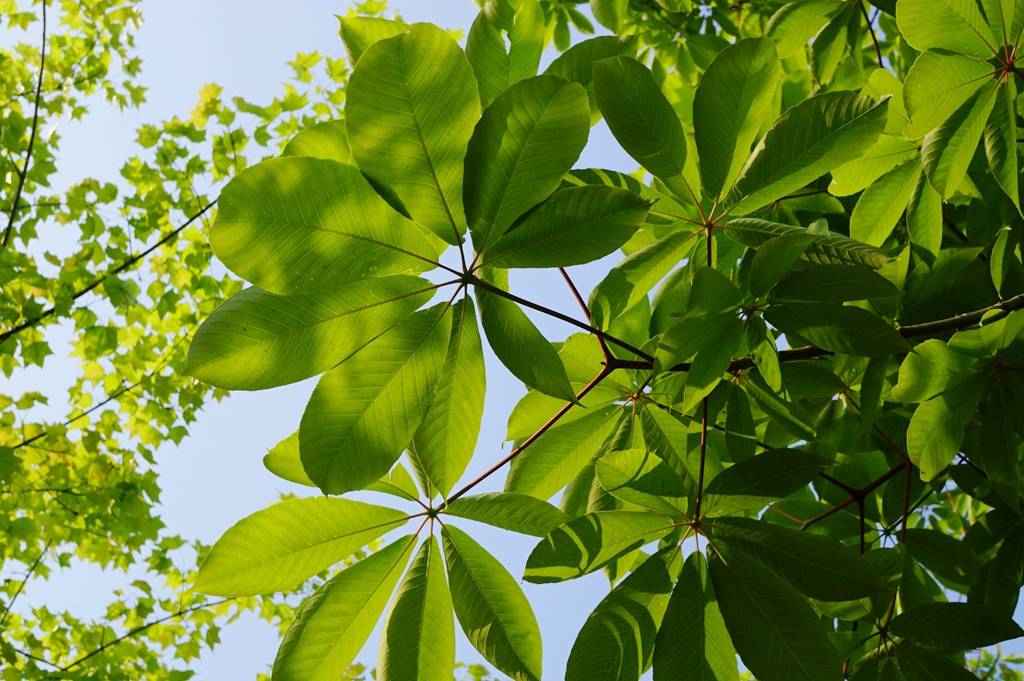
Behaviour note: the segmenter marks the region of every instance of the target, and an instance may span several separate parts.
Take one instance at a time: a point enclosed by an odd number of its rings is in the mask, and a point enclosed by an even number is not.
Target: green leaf
[[[767,134],[737,182],[730,197],[733,202],[732,213],[736,215],[748,214],[802,187],[839,165],[854,160],[878,139],[885,126],[888,102],[877,104],[872,99],[847,92],[830,92],[814,96],[798,104],[781,115]]]
[[[594,64],[593,79],[597,103],[611,131],[625,151],[647,170],[658,178],[675,178],[683,173],[686,156],[686,141],[682,126],[677,115],[646,66],[631,57],[620,56],[601,60]]]
[[[692,247],[691,239],[692,235],[681,232],[674,232],[640,250],[633,253],[613,268],[594,289],[590,297],[590,306],[595,325],[606,329],[612,321],[648,296],[652,288],[673,269]]]
[[[775,423],[797,438],[808,440],[816,438],[817,434],[812,426],[806,422],[805,417],[797,412],[794,405],[781,398],[776,392],[771,392],[762,387],[752,380],[748,380],[739,384],[756,405]]]
[[[838,542],[820,535],[807,533],[758,520],[736,517],[715,519],[709,523],[716,541],[729,548],[741,551],[774,571],[795,588],[810,597],[826,601],[846,601],[877,594],[885,588],[876,570],[853,550]]]
[[[895,656],[899,663],[900,670],[905,676],[906,681],[932,681],[939,678],[945,681],[979,681],[977,676],[966,670],[961,664],[931,650],[912,646],[904,642],[897,646]]]
[[[815,236],[809,233],[790,233],[782,235],[764,243],[757,251],[752,261],[750,273],[750,291],[753,296],[758,297],[762,296],[772,289],[802,256],[810,244],[815,240]]]
[[[517,0],[513,2],[492,3],[485,6],[474,22],[467,38],[466,53],[479,85],[482,104],[486,107],[511,85],[523,79],[536,75],[545,41],[545,27],[543,11],[536,0]],[[506,49],[506,35],[509,44]]]
[[[668,603],[657,637],[653,655],[654,681],[738,681],[739,675],[733,644],[726,629],[708,574],[707,562],[702,554],[695,552],[688,556]]]
[[[360,548],[391,530],[407,518],[406,514],[397,510],[346,499],[328,498],[306,498],[281,501],[245,518],[227,530],[214,545],[201,564],[194,588],[197,592],[226,596],[252,595],[293,590],[308,578],[345,558]]]
[[[761,681],[840,681],[842,677],[842,664],[818,617],[803,598],[766,568],[741,554],[728,556],[728,562],[718,559],[710,561],[710,575],[724,622],[737,651],[746,667]]]
[[[915,160],[910,160],[890,171],[870,186],[863,192],[854,209],[850,221],[850,234],[852,238],[873,246],[881,246],[892,232],[908,204],[917,185],[921,172],[921,165]]]
[[[475,449],[482,419],[486,381],[482,346],[472,299],[467,297],[453,305],[451,334],[443,367],[431,401],[430,407],[415,437],[416,452],[427,477],[442,496],[447,495],[464,471]]]
[[[450,243],[458,243],[465,228],[465,213],[463,209],[463,165],[472,129],[481,112],[476,81],[466,56],[448,33],[431,24],[414,24],[408,32],[374,44],[356,64],[347,87],[346,117],[352,154],[361,170],[396,193],[414,220]]]
[[[584,86],[587,90],[593,120],[599,113],[593,82],[593,68],[595,63],[603,59],[621,56],[633,56],[636,51],[637,38],[633,36],[599,36],[575,44],[552,61],[543,73],[557,76]]]
[[[381,643],[376,675],[377,681],[451,681],[454,675],[455,640],[451,597],[437,544],[431,535],[422,545],[393,602],[386,621]]]
[[[628,241],[645,221],[651,202],[632,192],[611,187],[591,185],[559,190],[529,213],[515,226],[494,243],[484,258],[485,264],[506,268],[521,267],[531,268],[562,267],[586,263],[599,259],[615,251]]]
[[[996,101],[987,122],[984,133],[984,143],[990,170],[1002,189],[1020,211],[1021,207],[1019,197],[1019,167],[1017,153],[1017,134],[1015,101],[1017,97],[1016,81],[1010,78],[997,88]]]
[[[282,156],[307,156],[347,164],[352,162],[345,124],[344,120],[331,120],[308,127],[291,139],[282,151]]]
[[[505,491],[534,496],[540,499],[548,499],[573,479],[596,455],[601,445],[612,432],[621,408],[615,405],[590,410],[586,416],[565,424],[556,425],[549,430],[512,462],[505,485]]]
[[[887,173],[905,162],[918,158],[918,149],[916,144],[900,135],[883,134],[862,156],[833,170],[828,192],[835,196],[848,196],[864,190]],[[893,101],[894,108],[898,102]]]
[[[804,259],[821,264],[852,264],[868,266],[876,269],[883,266],[890,261],[891,257],[876,248],[853,240],[847,237],[829,232],[825,234],[815,234],[816,238],[809,244],[803,255]],[[794,234],[809,233],[806,228],[749,218],[731,220],[722,225],[727,235],[738,243],[753,248],[758,248],[770,240],[786,234]]]
[[[870,269],[858,265],[836,264],[824,264],[810,267],[791,273],[774,287],[771,293],[771,300],[782,300],[838,303],[855,300],[872,300],[899,296],[900,292],[889,280]]]
[[[903,131],[906,137],[917,140],[938,127],[979,90],[992,76],[993,68],[987,62],[967,56],[940,51],[929,50],[919,55],[907,74],[903,90],[903,97],[910,121]]]
[[[366,490],[389,494],[410,501],[416,501],[421,497],[412,476],[402,463],[397,463],[388,473],[377,481],[367,486]]]
[[[920,470],[922,480],[932,480],[949,465],[958,451],[963,440],[965,427],[973,414],[985,384],[978,379],[961,384],[956,390],[938,395],[920,404],[914,412],[907,430],[906,441],[908,454],[911,460]]]
[[[575,401],[575,394],[566,374],[565,368],[556,351],[516,303],[477,285],[475,292],[480,308],[481,322],[490,347],[509,371],[526,385],[548,395],[568,401]]]
[[[785,333],[799,336],[817,346],[833,352],[870,357],[879,357],[906,352],[910,347],[904,338],[887,322],[880,317],[863,309],[827,303],[778,303],[770,306],[765,315],[766,320]]]
[[[900,366],[897,383],[890,392],[890,399],[906,403],[914,403],[927,401],[971,378],[975,362],[971,357],[954,351],[945,343],[937,339],[929,339],[915,346],[912,352],[907,354]]]
[[[658,630],[661,624],[681,561],[679,550],[673,547],[650,557],[610,592],[596,607],[582,627],[569,654],[565,675],[566,681],[636,681],[650,665]]]
[[[805,49],[809,42],[828,21],[828,16],[840,6],[839,0],[795,0],[784,5],[772,15],[765,29],[765,34],[771,38],[776,44],[779,56],[784,59],[791,57],[799,51]]]
[[[463,496],[446,505],[443,511],[450,515],[484,523],[519,533],[543,537],[569,519],[561,510],[545,501],[525,494],[504,492]]]
[[[300,453],[306,473],[328,495],[364,488],[387,472],[410,442],[429,409],[431,396],[440,379],[452,321],[446,305],[439,305],[413,315],[321,378],[304,412],[300,427]]]
[[[942,198],[924,175],[919,181],[918,185],[907,209],[906,221],[912,249],[922,249],[933,257],[937,256],[941,247],[943,229],[942,208]]]
[[[293,383],[326,371],[351,355],[409,315],[431,298],[436,287],[417,277],[399,275],[359,281],[305,294],[281,296],[253,287],[235,294],[203,322],[190,344],[186,373],[217,387],[238,390],[257,390]]]
[[[370,46],[380,41],[398,35],[407,31],[409,27],[404,22],[376,17],[350,16],[348,17],[339,17],[340,23],[340,34],[349,55],[349,59],[352,64],[356,63]]]
[[[298,430],[273,447],[263,458],[263,463],[267,470],[285,480],[298,484],[315,487],[316,485],[309,478],[302,466],[299,451]]]
[[[737,463],[725,469],[712,479],[705,488],[703,507],[708,515],[713,516],[763,508],[772,502],[801,490],[816,479],[830,463],[826,459],[797,450],[772,450]]]
[[[749,156],[751,147],[773,106],[781,72],[774,44],[768,38],[752,38],[738,41],[719,53],[707,68],[696,91],[693,103],[694,133],[704,195],[716,198],[732,184]]]
[[[541,635],[531,607],[520,587],[499,561],[458,528],[447,526],[442,531],[449,580],[455,612],[466,636],[474,646],[491,664],[517,681],[539,680],[541,676]]]
[[[942,603],[936,602],[918,605],[902,613],[892,620],[889,630],[892,634],[925,645],[952,650],[969,650],[983,647],[1024,636],[1024,630],[1009,616],[987,606],[969,603]]]
[[[981,7],[998,45],[1002,46],[1019,44],[1024,30],[1024,5],[1016,0],[981,0]]]
[[[984,86],[974,95],[966,101],[941,125],[925,137],[922,148],[922,164],[931,183],[945,199],[950,198],[959,187],[966,174],[967,168],[977,148],[987,121],[996,101],[997,85],[993,82]]]
[[[628,0],[590,0],[590,8],[594,18],[604,26],[614,32],[619,32],[628,12]]]
[[[524,579],[533,583],[547,583],[573,579],[597,570],[617,559],[669,533],[674,527],[674,517],[665,514],[629,511],[601,511],[584,515],[569,521],[551,532],[534,548],[527,561]]]
[[[688,474],[691,482],[696,486],[700,473],[699,451],[688,449],[687,427],[672,415],[657,407],[644,408],[641,414],[644,437],[647,446],[676,470],[683,470]],[[720,472],[722,466],[715,456],[708,454],[705,461],[705,479],[710,479]]]
[[[589,131],[589,108],[583,87],[554,76],[540,76],[524,80],[508,88],[486,109],[472,134],[465,164],[465,197],[466,211],[475,249],[481,254],[522,215],[557,189],[562,178],[575,162],[586,143]]]
[[[374,190],[356,168],[331,161],[307,157],[286,157],[263,162],[236,175],[220,194],[218,215],[209,235],[215,253],[227,267],[256,286],[278,294],[306,294],[375,276],[428,270],[441,249],[437,239],[393,210]]]
[[[983,58],[991,58],[996,52],[996,46],[1001,44],[992,33],[975,1],[957,0],[900,0],[897,4],[896,14],[897,24],[907,42],[919,52],[931,48],[939,48]]]
[[[684,511],[687,507],[687,481],[660,457],[641,449],[626,449],[607,453],[596,462],[596,471],[601,487],[610,494],[622,500],[659,512],[672,514]]]
[[[416,538],[408,535],[338,573],[303,602],[283,639],[274,662],[272,675],[275,681],[334,681],[342,675],[358,654],[380,617],[409,559]]]

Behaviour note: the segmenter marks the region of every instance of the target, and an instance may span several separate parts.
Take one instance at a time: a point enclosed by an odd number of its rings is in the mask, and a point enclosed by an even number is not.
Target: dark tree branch
[[[47,28],[47,9],[46,0],[42,0],[42,34],[40,52],[40,64],[34,102],[33,113],[29,140],[23,166],[18,175],[18,180],[9,213],[6,227],[0,240],[0,246],[6,248],[9,242],[23,190],[26,182],[38,129],[39,112],[45,68]]]
[[[43,549],[29,568],[24,578],[6,605],[2,615],[0,615],[0,631],[2,631],[2,627],[11,611],[15,602],[38,567],[52,544],[52,539],[45,544]]]
[[[879,44],[872,20],[868,14],[867,10],[863,2],[859,0],[858,3],[870,34],[876,55],[877,63],[879,68],[884,68],[883,60]]]
[[[570,289],[574,297],[584,314],[588,324],[593,325],[592,315],[589,307],[567,272],[564,267],[558,267],[559,271]],[[595,335],[598,341],[604,358],[607,362],[612,359],[612,355],[603,336],[601,335]]]

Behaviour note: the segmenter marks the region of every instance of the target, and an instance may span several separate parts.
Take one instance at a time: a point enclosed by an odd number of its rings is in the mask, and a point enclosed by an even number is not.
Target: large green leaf
[[[802,597],[769,570],[743,554],[729,555],[727,560],[715,559],[710,562],[710,573],[715,593],[727,630],[745,666],[761,681],[839,681],[843,678],[842,664],[836,651],[826,634],[821,621]]]
[[[918,605],[902,613],[892,620],[889,630],[892,634],[925,645],[952,650],[969,650],[992,645],[1024,635],[1024,630],[1009,616],[987,606],[969,603],[942,603],[936,602]]]
[[[904,677],[897,677],[897,681],[932,681],[939,679],[946,681],[979,681],[978,677],[968,671],[957,661],[930,649],[914,646],[903,641],[896,649],[895,658]]]
[[[817,346],[833,352],[870,357],[880,357],[907,351],[910,347],[903,337],[886,321],[874,314],[860,308],[826,303],[780,303],[771,305],[765,315],[766,320],[785,333],[799,336]]]
[[[689,476],[695,488],[700,475],[700,460],[698,448],[688,448],[688,428],[679,419],[659,407],[646,407],[641,415],[644,437],[647,446],[676,470],[684,470]],[[709,480],[721,471],[721,464],[716,456],[709,452],[705,458],[705,480]]]
[[[337,574],[303,602],[283,639],[274,662],[272,676],[275,681],[337,681],[358,654],[380,617],[409,559],[416,538],[408,535]]]
[[[544,47],[545,39],[545,25],[543,12],[537,0],[502,0],[496,3],[492,0],[484,6],[471,27],[467,38],[466,53],[479,85],[482,104],[486,107],[512,84],[536,74]]]
[[[637,38],[633,36],[599,36],[575,44],[553,60],[545,70],[545,74],[557,76],[578,83],[586,88],[590,102],[592,117],[599,115],[593,81],[593,68],[595,63],[603,59],[620,56],[633,56],[636,51]]]
[[[566,681],[636,681],[650,665],[656,637],[669,601],[673,583],[680,569],[681,558],[678,549],[673,547],[649,557],[606,596],[591,613],[578,634],[569,655],[565,675]]]
[[[282,156],[308,156],[347,164],[352,162],[351,153],[347,138],[346,126],[344,120],[332,120],[316,124],[304,130],[291,139],[282,152]]]
[[[897,24],[905,40],[919,52],[931,48],[939,48],[983,58],[992,58],[1001,42],[993,34],[986,22],[975,0],[898,0],[896,12]]]
[[[1007,80],[998,88],[995,104],[987,122],[984,133],[984,141],[986,153],[992,173],[1003,190],[1020,211],[1019,185],[1019,167],[1017,149],[1016,101],[1017,93],[1016,81],[1012,78]],[[1019,5],[1024,9],[1024,2]]]
[[[674,517],[665,514],[629,511],[599,511],[578,517],[555,529],[534,548],[527,561],[524,577],[528,582],[541,583],[564,581],[588,574],[670,532],[674,527]]]
[[[342,361],[413,312],[432,297],[435,287],[417,277],[400,275],[359,281],[328,289],[315,290],[308,294],[281,296],[253,287],[235,294],[202,323],[191,343],[186,373],[217,387],[236,390],[257,390],[292,383],[323,372]]]
[[[406,33],[375,43],[357,62],[347,85],[346,117],[352,154],[361,170],[396,193],[413,219],[450,243],[455,243],[466,227],[462,196],[464,160],[472,128],[481,113],[476,81],[465,54],[448,33],[430,24],[415,24]]]
[[[853,240],[838,234],[817,234],[804,251],[803,258],[812,262],[823,264],[854,264],[877,268],[884,266],[891,259],[887,254],[874,247]],[[788,225],[752,218],[732,219],[722,225],[726,235],[741,244],[753,248],[758,248],[770,240],[786,234],[805,234],[809,231],[802,227]]]
[[[823,302],[843,302],[855,300],[869,300],[899,296],[900,292],[889,280],[872,270],[859,265],[837,264],[822,264],[793,272],[775,286],[771,293],[772,300],[785,300]]]
[[[952,390],[941,394],[921,403],[914,412],[906,433],[907,454],[918,469],[923,480],[930,480],[936,477],[950,464],[957,453],[963,440],[966,425],[974,413],[984,386],[984,380],[975,379],[960,384]]]
[[[839,165],[855,159],[877,140],[885,127],[888,102],[877,104],[873,99],[848,92],[829,92],[816,95],[798,104],[781,115],[767,134],[730,194],[733,215],[748,214],[802,187]]]
[[[959,54],[954,54],[944,51],[929,50],[918,56],[907,74],[903,91],[903,98],[910,121],[902,132],[911,139],[919,139],[940,125],[987,82],[992,79],[993,67],[984,61]]]
[[[673,178],[682,175],[686,158],[686,140],[679,118],[645,65],[630,57],[619,56],[598,61],[594,64],[593,81],[598,105],[612,133],[625,150],[642,166],[654,175],[661,178]]]
[[[626,449],[607,453],[596,462],[596,473],[602,489],[620,499],[655,511],[672,514],[684,511],[687,507],[688,486],[686,480],[665,461],[651,452],[640,449]]]
[[[956,352],[940,339],[930,339],[915,346],[912,352],[907,354],[900,366],[897,383],[890,392],[891,399],[898,402],[911,403],[924,402],[952,388],[972,377],[975,360],[967,355]]]
[[[751,294],[757,298],[762,297],[794,266],[815,239],[815,235],[808,233],[792,233],[782,235],[764,243],[756,252],[751,264],[749,285]]]
[[[487,264],[502,267],[561,267],[586,263],[599,259],[613,252],[627,242],[645,221],[651,202],[632,192],[611,187],[592,185],[560,189],[547,200],[525,216],[523,220],[500,238],[488,251],[484,259]]]
[[[551,194],[559,185],[563,176],[573,165],[586,143],[589,131],[589,107],[583,87],[554,76],[536,76],[516,83],[499,96],[485,111],[472,134],[466,159],[465,190],[466,213],[476,250],[482,252],[503,234],[521,215]]]
[[[349,55],[350,62],[355,64],[370,46],[382,40],[401,34],[408,30],[408,25],[403,22],[376,17],[352,16],[339,17],[340,25],[340,34]]]
[[[424,271],[433,267],[425,258],[435,259],[443,245],[428,232],[402,217],[379,196],[356,168],[331,161],[308,157],[284,157],[263,162],[236,175],[220,194],[218,215],[209,235],[216,256],[232,271],[257,286],[279,294],[301,294],[387,274]]]
[[[203,593],[230,596],[251,595],[292,590],[308,578],[340,561],[378,537],[382,536],[408,517],[398,510],[345,499],[329,498],[287,499],[244,518],[225,532],[202,561],[194,589]]]
[[[445,506],[444,510],[447,514],[487,524],[520,533],[541,537],[545,536],[557,527],[569,519],[560,509],[541,499],[523,494],[505,492],[462,496]]]
[[[448,525],[442,534],[454,610],[467,637],[474,646],[491,664],[517,681],[539,681],[541,673],[542,646],[540,632],[531,607],[517,582],[502,564],[469,536],[457,528]]]
[[[439,549],[434,538],[430,536],[423,544],[399,589],[387,617],[381,641],[376,677],[376,681],[451,681],[454,674],[455,640],[451,598]]]
[[[845,601],[873,595],[883,590],[884,586],[876,570],[856,552],[835,540],[758,520],[737,517],[717,519],[709,523],[716,541],[731,549],[745,553],[762,565],[772,569],[795,588],[810,597],[827,601]]]
[[[845,196],[855,194],[867,188],[884,175],[901,164],[918,157],[918,149],[916,144],[900,135],[884,134],[860,157],[831,171],[832,180],[829,185],[829,193],[835,196]],[[891,102],[895,109],[897,101]]]
[[[667,606],[657,637],[653,655],[654,681],[738,681],[739,677],[735,651],[724,622],[709,578],[706,559],[698,552],[693,552],[686,560]]]
[[[921,172],[921,165],[915,159],[906,162],[887,173],[875,182],[862,193],[852,213],[850,220],[850,234],[852,238],[873,246],[881,246],[892,232],[908,204],[917,185]]]
[[[415,314],[380,337],[344,363],[323,375],[304,412],[300,426],[300,453],[306,473],[327,494],[363,489],[387,472],[407,446],[426,415],[444,363],[452,319],[445,304]]]
[[[506,491],[528,495],[547,500],[573,479],[596,455],[602,444],[612,432],[621,409],[615,404],[591,410],[586,416],[565,424],[556,425],[550,429],[513,461],[508,473],[505,486]]]
[[[694,132],[704,195],[716,198],[729,188],[747,159],[754,140],[771,110],[781,73],[774,44],[768,38],[754,38],[738,41],[718,54],[705,71],[693,101]]]
[[[967,168],[977,148],[987,121],[996,103],[998,88],[994,81],[980,88],[977,93],[967,100],[941,125],[924,138],[921,152],[924,169],[932,184],[944,198],[949,199],[959,187],[966,174]]]
[[[452,306],[452,325],[446,358],[427,413],[415,437],[415,448],[426,475],[440,495],[447,495],[464,471],[474,451],[479,433],[483,411],[485,388],[485,372],[482,346],[472,299],[467,297]]]
[[[309,478],[302,466],[299,451],[298,431],[297,430],[272,448],[263,458],[264,466],[272,473],[283,479],[299,484],[315,487],[316,485]]]
[[[787,496],[807,486],[829,465],[828,461],[815,455],[796,450],[781,450],[769,451],[733,465],[725,469],[711,480],[706,487],[703,507],[706,513],[712,516],[759,509],[776,500]]]
[[[508,370],[528,386],[548,395],[568,401],[575,401],[575,394],[557,352],[516,303],[477,285],[475,292],[480,309],[481,322],[490,347]],[[495,276],[499,282],[508,278]]]
[[[791,57],[798,51],[805,48],[818,31],[826,24],[829,15],[835,11],[840,4],[839,0],[795,0],[785,4],[772,15],[765,29],[765,34],[776,43],[779,55],[782,59]]]

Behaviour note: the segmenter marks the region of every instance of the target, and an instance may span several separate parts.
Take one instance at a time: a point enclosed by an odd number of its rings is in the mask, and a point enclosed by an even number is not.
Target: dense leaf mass
[[[1024,576],[1021,458],[1024,435],[1024,215],[1020,210],[1018,54],[1024,42],[1024,0],[590,0],[589,13],[570,0],[486,0],[463,45],[441,28],[372,16],[342,18],[340,34],[349,54],[348,92],[280,134],[282,152],[248,167],[243,160],[209,171],[226,180],[208,236],[212,253],[250,288],[204,274],[210,254],[202,235],[192,234],[197,282],[182,282],[173,308],[183,320],[204,319],[168,379],[197,406],[208,393],[184,374],[221,389],[265,389],[320,375],[296,432],[266,455],[267,470],[329,496],[283,501],[239,521],[206,554],[194,582],[196,591],[232,598],[292,591],[311,578],[341,568],[306,597],[287,630],[272,670],[272,679],[341,678],[381,621],[376,679],[447,681],[455,672],[456,624],[488,663],[518,681],[560,676],[544,668],[540,627],[517,579],[462,524],[463,518],[538,538],[521,578],[543,586],[603,571],[611,585],[576,637],[563,676],[571,681],[661,679],[785,681],[1021,679],[1018,660],[992,647],[1024,635],[1013,617]],[[98,357],[115,352],[119,329],[68,311],[66,287],[45,287],[25,248],[43,215],[18,201],[46,180],[39,164],[16,176],[1,262],[18,272],[13,287],[50,303],[1,301],[5,370],[40,361],[36,326],[52,316],[75,318]],[[27,444],[89,446],[61,431],[5,421],[0,478],[19,491],[44,463]],[[509,452],[501,459],[481,428],[488,351],[527,391],[508,419]],[[638,168],[631,174],[578,166],[594,125],[601,120]],[[516,292],[510,270],[557,270],[578,313]],[[42,646],[18,616],[19,632],[0,651],[22,669],[35,669]],[[29,533],[39,555],[75,540],[16,527],[42,510],[11,508],[10,532]],[[575,332],[555,344],[536,324],[549,315]],[[117,309],[134,293],[118,292],[115,268],[99,279]],[[591,292],[576,289],[573,265],[600,274]],[[212,115],[229,127],[235,112],[207,103],[199,130]],[[608,34],[573,43],[569,26],[592,34],[594,18]],[[25,129],[28,169],[35,129],[22,114],[13,129]],[[388,494],[372,503],[341,496],[365,491]],[[549,41],[560,54],[538,75]],[[185,192],[169,206],[206,202]],[[32,564],[21,549],[7,558]]]

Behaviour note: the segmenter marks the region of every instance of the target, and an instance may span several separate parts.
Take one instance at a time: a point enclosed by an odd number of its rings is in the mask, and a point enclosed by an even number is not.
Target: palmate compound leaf
[[[516,581],[500,562],[464,532],[453,526],[447,526],[441,531],[454,609],[460,624],[472,644],[490,663],[516,681],[539,681],[541,677],[542,647],[541,636],[532,608]]]
[[[347,87],[346,119],[353,156],[362,171],[395,192],[413,219],[450,243],[457,243],[465,229],[465,214],[462,195],[464,163],[469,139],[480,112],[477,84],[466,56],[452,37],[442,29],[429,24],[414,24],[407,32],[371,45],[356,64]]]
[[[253,595],[292,590],[314,574],[335,564],[378,537],[385,534],[407,518],[403,511],[346,499],[330,498],[303,498],[282,501],[245,518],[226,531],[214,545],[201,564],[194,589],[202,593],[227,596]]]
[[[534,548],[527,562],[524,578],[532,583],[544,583],[569,580],[590,573],[664,535],[674,529],[674,517],[666,514],[631,511],[599,511],[580,516],[555,529]]]
[[[900,0],[897,4],[896,14],[897,24],[906,41],[919,52],[931,48],[940,48],[981,58],[989,58],[995,54],[997,45],[1003,44],[993,34],[975,0]]]
[[[443,243],[426,230],[401,216],[378,195],[357,168],[328,160],[297,156],[268,160],[239,173],[222,191],[216,220],[209,233],[214,252],[229,269],[256,286],[280,294],[302,294],[388,274],[414,273],[431,269],[431,263],[443,249]]]
[[[274,662],[272,677],[275,681],[335,681],[340,678],[362,648],[383,612],[409,560],[415,541],[415,536],[407,536],[374,553],[337,574],[303,602],[283,639]]]
[[[804,598],[766,567],[738,552],[732,552],[723,558],[715,557],[710,562],[710,575],[722,616],[731,639],[745,666],[761,681],[839,681],[843,678],[842,665],[838,654],[827,636],[824,625]]]
[[[483,113],[471,137],[465,164],[465,209],[475,249],[483,254],[520,216],[554,192],[585,146],[589,132],[589,108],[584,87],[555,76],[544,75],[520,81],[501,94]]]
[[[796,589],[810,597],[827,601],[848,601],[882,592],[885,588],[877,571],[853,550],[834,540],[754,519],[736,517],[716,519],[708,523],[716,542],[730,549],[728,560],[737,552],[741,552],[774,571]]]
[[[754,140],[771,110],[781,73],[774,44],[767,38],[741,40],[721,51],[707,68],[694,96],[694,134],[704,195],[716,198],[729,188],[747,159]]]
[[[577,636],[567,661],[565,677],[566,681],[636,681],[650,665],[656,639],[682,560],[678,548],[672,547],[650,557],[611,591],[597,606],[590,615]]]
[[[451,328],[451,313],[446,304],[440,304],[411,316],[321,378],[304,412],[300,426],[300,454],[306,474],[326,493],[331,494],[365,488],[388,471],[412,439],[428,411],[445,359]]]
[[[984,85],[992,79],[993,69],[992,65],[983,60],[942,50],[927,50],[919,55],[907,73],[903,90],[903,97],[909,120],[902,133],[908,138],[917,140],[936,128]]]
[[[483,353],[474,305],[471,298],[467,297],[452,306],[451,314],[452,318],[451,334],[443,367],[431,400],[430,408],[414,438],[416,455],[433,487],[443,496],[447,495],[462,474],[472,455],[478,438],[483,411],[486,378]]]
[[[591,185],[561,189],[530,212],[498,240],[487,252],[484,258],[485,264],[506,268],[563,267],[591,262],[612,253],[626,243],[643,224],[652,203],[632,192],[612,187]]]
[[[850,92],[827,92],[812,97],[796,105],[781,115],[759,145],[730,194],[731,210],[734,215],[746,215],[806,185],[835,167],[857,158],[879,138],[885,126],[888,102],[876,103],[873,99]]]
[[[309,294],[278,295],[253,287],[238,292],[218,308],[201,325],[191,343],[186,373],[217,387],[236,390],[258,390],[292,383],[326,371],[351,355],[412,313],[431,298],[436,287],[418,277],[397,275],[353,282],[336,287],[312,290]]]
[[[423,543],[392,603],[381,640],[376,681],[451,681],[454,675],[455,637],[451,595],[445,575],[441,554],[434,537],[430,536]]]
[[[515,532],[541,537],[545,536],[560,525],[569,520],[568,516],[559,509],[546,501],[523,494],[506,492],[502,493],[488,493],[463,496],[446,505],[443,510],[446,514],[488,524]]]
[[[653,655],[654,681],[738,681],[739,675],[735,651],[724,622],[709,578],[706,558],[700,552],[694,552],[687,557],[668,603],[655,643]]]

